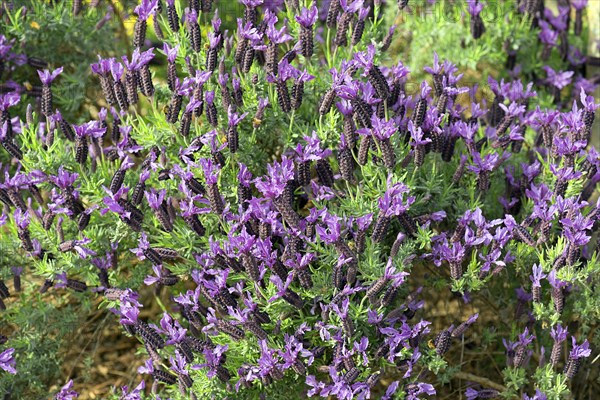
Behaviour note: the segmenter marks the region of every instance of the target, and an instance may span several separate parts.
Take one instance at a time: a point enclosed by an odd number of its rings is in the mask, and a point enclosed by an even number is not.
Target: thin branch
[[[507,390],[506,387],[491,380],[487,378],[482,377],[469,373],[460,371],[454,374],[455,378],[474,382],[486,387],[495,389],[502,392]]]
[[[127,56],[130,60],[132,52],[130,41],[127,35],[127,31],[126,29],[121,11],[117,7],[114,0],[109,0],[110,5],[118,19],[120,28],[119,33],[123,42],[126,47]]]

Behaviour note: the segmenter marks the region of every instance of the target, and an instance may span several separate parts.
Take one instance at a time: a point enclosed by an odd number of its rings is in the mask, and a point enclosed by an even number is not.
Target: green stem
[[[131,59],[132,50],[131,49],[131,45],[126,30],[123,18],[122,13],[118,10],[114,0],[109,0],[109,3],[113,9],[117,17],[119,24],[119,35],[124,44],[126,48],[127,58]]]
[[[290,122],[288,128],[288,130],[286,136],[286,144],[289,140],[290,134],[292,131],[292,129],[295,117],[295,111],[297,110],[293,110],[290,118]]]
[[[165,313],[168,312],[168,311],[164,305],[159,297],[155,295],[154,297],[160,307]]]

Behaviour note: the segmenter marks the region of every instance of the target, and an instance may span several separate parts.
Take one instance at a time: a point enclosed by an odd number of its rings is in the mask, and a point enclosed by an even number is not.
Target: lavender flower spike
[[[580,345],[577,345],[576,338],[572,335],[572,349],[569,354],[569,358],[564,370],[565,375],[570,379],[572,379],[579,369],[581,362],[582,358],[588,358],[591,354],[591,350],[589,347],[589,343],[587,339]]]
[[[45,85],[50,86],[52,82],[56,79],[57,76],[63,72],[63,67],[60,67],[51,72],[51,71],[47,70],[43,70],[43,71],[38,70],[37,72],[43,85]]]
[[[73,380],[71,379],[61,388],[60,392],[56,393],[55,400],[71,400],[76,399],[79,395],[79,393],[73,390],[72,391],[73,384]]]
[[[41,81],[43,85],[42,88],[42,99],[41,106],[42,112],[46,117],[50,117],[53,112],[52,109],[52,97],[51,84],[58,75],[63,72],[63,67],[61,67],[51,72],[49,70],[37,71]]]
[[[0,353],[0,368],[9,373],[14,375],[18,371],[15,369],[16,361],[14,357],[15,348],[9,348]]]
[[[311,57],[313,53],[313,26],[317,20],[318,14],[318,10],[315,4],[314,4],[309,8],[304,7],[300,12],[300,14],[295,17],[301,28],[299,37],[301,44],[302,55],[307,59]]]
[[[539,266],[533,265],[532,270],[532,275],[530,275],[530,279],[532,283],[533,301],[537,302],[541,302],[541,280],[545,278],[547,275],[543,273],[543,270],[541,264]]]
[[[551,351],[550,362],[553,367],[557,365],[560,360],[562,351],[562,343],[566,340],[568,332],[566,328],[563,328],[560,323],[555,326],[551,328],[551,336],[553,340],[553,346]]]

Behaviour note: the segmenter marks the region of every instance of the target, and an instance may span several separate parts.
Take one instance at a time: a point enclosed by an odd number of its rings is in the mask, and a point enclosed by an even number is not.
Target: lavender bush
[[[75,398],[90,384],[83,371],[60,369],[71,333],[98,321],[86,318],[98,307],[104,323],[137,340],[138,373],[127,385],[99,394],[103,398],[128,399],[156,398],[273,399],[317,397],[345,399],[494,398],[550,399],[587,398],[597,390],[599,375],[594,365],[600,304],[597,289],[600,267],[596,230],[600,214],[595,185],[600,181],[600,156],[594,147],[597,77],[586,78],[584,47],[595,38],[585,36],[586,1],[559,2],[557,10],[539,0],[500,3],[337,0],[319,2],[247,0],[238,2],[146,0],[135,2],[60,2],[49,6],[23,0],[2,5],[0,17],[7,30],[0,35],[0,150],[1,324],[0,387],[9,398]],[[65,55],[52,51],[68,41],[76,50]]]

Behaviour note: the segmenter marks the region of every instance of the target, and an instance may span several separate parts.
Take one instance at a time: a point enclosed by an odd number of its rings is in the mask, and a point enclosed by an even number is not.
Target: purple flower
[[[267,76],[267,81],[270,83],[285,82],[292,78],[296,78],[300,74],[299,70],[290,64],[286,57],[279,62],[278,67],[278,75],[274,75],[270,72]]]
[[[339,374],[334,366],[329,366],[329,374],[333,382],[331,385],[327,385],[322,389],[320,393],[321,397],[327,397],[331,395],[336,397],[341,400],[349,400],[353,399],[353,392],[351,387],[343,378],[345,377],[341,374]]]
[[[171,355],[169,358],[172,370],[179,375],[189,375],[189,373],[186,368],[187,364],[186,360],[183,356],[180,351],[176,350],[175,351],[175,357],[174,359]]]
[[[370,225],[371,225],[373,218],[373,213],[369,213],[355,219],[355,221],[357,225],[359,230],[363,231],[367,230]]]
[[[164,189],[158,191],[152,188],[151,190],[144,193],[150,207],[154,210],[158,210],[162,205],[164,201],[166,194],[166,190]]]
[[[100,138],[106,133],[106,128],[102,127],[99,121],[94,120],[81,125],[74,125],[73,127],[76,135],[82,137],[86,136],[89,137]]]
[[[364,69],[363,76],[367,76],[370,70],[374,65],[374,59],[376,51],[375,46],[371,44],[367,48],[366,52],[359,52],[354,55],[353,59],[356,65]]]
[[[349,298],[346,297],[344,300],[342,300],[341,306],[338,306],[338,305],[334,303],[330,305],[331,308],[336,314],[340,319],[344,319],[348,318],[349,304]]]
[[[73,380],[71,379],[61,388],[60,392],[56,393],[55,400],[71,400],[76,398],[80,395],[76,391],[72,390],[73,384]]]
[[[391,217],[406,212],[415,200],[414,196],[407,197],[405,200],[404,195],[409,193],[409,188],[404,184],[399,182],[392,185],[388,177],[388,186],[389,188],[378,201],[380,211],[387,217]]]
[[[545,45],[556,46],[557,42],[558,34],[549,24],[542,20],[539,21],[541,30],[538,36],[541,42],[545,44]]]
[[[61,164],[58,170],[56,175],[50,175],[49,178],[53,183],[61,189],[64,190],[72,187],[75,181],[79,175],[78,173],[70,173],[65,170]]]
[[[295,274],[289,273],[287,277],[285,282],[281,280],[281,278],[275,274],[271,275],[269,280],[274,284],[277,290],[276,294],[270,298],[269,297],[268,303],[272,302],[284,296],[293,280]]]
[[[84,259],[91,255],[91,256],[95,256],[97,252],[82,246],[89,243],[91,243],[92,240],[89,238],[84,238],[80,240],[74,240],[74,242],[73,249],[77,252],[81,259]]]
[[[413,121],[409,121],[408,124],[408,129],[410,133],[412,141],[411,140],[411,145],[415,147],[425,145],[432,142],[432,139],[428,138],[422,138],[424,137],[424,133],[420,127],[413,125]]]
[[[311,397],[317,394],[320,394],[323,389],[325,388],[326,384],[323,382],[317,381],[315,376],[313,375],[308,375],[306,378],[305,383],[312,388],[308,390],[307,394],[310,398]]]
[[[230,127],[233,126],[237,126],[248,114],[247,112],[240,115],[233,111],[233,109],[231,105],[230,105],[227,111],[228,119],[228,124]]]
[[[17,373],[16,368],[15,370],[16,361],[14,357],[15,348],[9,348],[0,353],[0,368],[13,375]]]
[[[471,16],[474,17],[478,16],[481,12],[483,10],[484,4],[477,1],[470,1],[468,4],[468,11]]]
[[[208,368],[207,377],[211,378],[217,375],[217,367],[221,366],[221,361],[225,353],[228,349],[228,345],[218,345],[213,348],[207,347],[203,350],[203,354],[206,362],[202,364],[192,365],[191,368],[197,370],[204,368]]]
[[[550,333],[553,340],[557,343],[561,343],[565,340],[566,340],[568,332],[566,328],[563,328],[561,324],[559,322],[558,324],[551,328],[551,333]]]
[[[389,384],[384,396],[381,397],[381,400],[387,400],[391,399],[393,395],[397,392],[399,385],[399,381],[393,381],[393,382]]]
[[[568,282],[561,280],[560,279],[556,277],[556,269],[552,269],[550,273],[548,274],[547,278],[551,286],[556,289],[561,289],[567,286]]]
[[[582,176],[582,172],[578,171],[575,171],[573,167],[568,167],[558,168],[558,166],[554,164],[550,164],[550,171],[558,178],[556,179],[572,180],[580,178]]]
[[[510,103],[508,107],[507,106],[503,104],[499,104],[499,107],[505,112],[505,116],[515,118],[519,117],[526,111],[525,106],[519,104],[514,101]]]
[[[592,113],[593,113],[597,110],[596,109],[600,108],[600,103],[596,104],[593,96],[587,96],[584,90],[581,90],[580,97],[581,102],[583,107],[585,111]]]
[[[536,336],[532,334],[530,336],[529,331],[530,330],[526,327],[523,333],[519,334],[518,337],[518,344],[522,346],[526,346],[533,342],[534,337]]]
[[[567,20],[569,17],[570,7],[558,6],[558,14],[555,18],[551,9],[546,7],[544,10],[544,17],[556,30],[561,31],[565,31],[567,28]]]
[[[55,80],[57,76],[63,72],[63,67],[61,67],[51,72],[49,70],[37,71],[40,78],[40,79],[44,85],[48,86]]]
[[[523,399],[521,400],[547,400],[547,396],[542,392],[538,389],[536,389],[536,392],[534,396],[530,397],[525,394],[523,394]]]
[[[582,246],[588,243],[591,237],[585,234],[585,231],[591,229],[594,223],[594,222],[580,214],[573,218],[566,218],[559,220],[563,224],[565,237],[570,242],[578,246]]]
[[[574,73],[573,71],[554,71],[551,67],[546,65],[542,67],[547,72],[547,77],[545,81],[548,85],[552,86],[560,90],[569,85],[571,82],[572,77]]]
[[[473,159],[474,165],[466,167],[470,170],[478,174],[484,171],[491,171],[495,168],[500,157],[497,153],[492,153],[488,154],[482,158],[481,154],[477,152],[473,154]]]
[[[560,156],[575,154],[587,146],[587,141],[583,140],[573,140],[568,136],[563,137],[555,137],[552,144],[556,146],[556,154]]]
[[[1,111],[5,111],[9,108],[14,106],[19,103],[20,99],[20,95],[16,92],[8,92],[10,93],[2,94],[0,96],[0,109]]]
[[[242,19],[238,17],[237,22],[237,33],[239,37],[251,41],[257,41],[262,38],[262,34],[253,26],[251,20],[244,24]]]
[[[569,354],[569,359],[576,360],[582,358],[588,358],[591,354],[591,350],[589,347],[589,343],[587,339],[580,345],[577,345],[576,338],[572,335],[572,349]]]
[[[271,42],[277,44],[281,44],[293,39],[292,36],[286,33],[287,26],[283,26],[281,29],[277,30],[274,25],[275,24],[270,24],[266,31],[266,35]]]
[[[252,180],[252,175],[245,164],[241,163],[238,163],[239,167],[239,171],[237,177],[238,181],[243,185],[247,187],[249,186]]]
[[[283,157],[280,163],[275,161],[267,167],[268,173],[267,175],[254,180],[256,188],[266,197],[274,199],[280,196],[283,192],[287,183],[288,182],[294,179],[294,164],[292,160],[285,157]]]
[[[128,393],[128,386],[123,386],[121,387],[122,393],[120,400],[142,400],[142,395],[143,391],[145,388],[145,381],[142,380],[138,385],[136,388],[132,389],[132,391]]]
[[[412,389],[408,391],[408,396],[407,394],[406,400],[417,400],[420,398],[416,396],[418,396],[422,394],[433,395],[437,394],[435,389],[431,384],[423,383],[417,383],[415,389]]]
[[[341,230],[340,217],[333,214],[325,213],[323,217],[323,221],[325,226],[320,225],[316,227],[317,234],[319,235],[319,238],[328,244],[333,244],[339,241],[341,234]]]
[[[141,20],[147,20],[157,6],[158,0],[141,0],[140,4],[134,9],[134,11],[138,16]]]
[[[140,260],[145,260],[144,251],[150,248],[150,244],[148,240],[146,232],[142,232],[138,241],[138,247],[129,250],[136,255]]]
[[[379,118],[375,115],[371,116],[372,129],[361,129],[357,131],[358,133],[365,134],[366,131],[370,131],[370,133],[378,139],[382,141],[390,139],[392,135],[396,132],[398,128],[397,125],[393,119],[388,121]]]
[[[326,148],[324,149],[321,148],[321,141],[316,132],[314,130],[310,136],[304,136],[304,140],[308,143],[303,147],[299,142],[295,149],[297,156],[296,158],[298,162],[318,161],[318,160],[326,158],[332,154],[331,150]]]
[[[199,161],[203,169],[206,181],[208,185],[217,184],[220,171],[220,166],[211,159],[203,158],[199,160]]]
[[[118,203],[121,198],[126,198],[129,188],[123,185],[115,194],[107,188],[103,186],[103,190],[109,195],[103,198],[104,203],[107,207],[101,210],[99,214],[103,215],[110,211],[114,212],[123,217],[128,218],[131,216],[131,213],[127,211]]]
[[[170,272],[166,269],[161,266],[163,265],[153,265],[152,268],[155,274],[155,276],[149,275],[144,279],[144,284],[148,286],[158,283],[164,278],[170,275]]]
[[[530,275],[530,279],[534,287],[541,287],[541,279],[545,279],[547,275],[543,273],[543,269],[541,265],[541,264],[537,266],[534,264],[532,268],[532,274]]]
[[[315,23],[317,19],[318,15],[318,11],[317,6],[313,4],[310,8],[303,7],[299,15],[295,16],[296,21],[302,26],[306,28],[312,27]]]
[[[169,63],[174,63],[177,57],[179,46],[180,45],[177,45],[171,48],[167,43],[164,43],[163,47],[163,51],[167,57]]]

